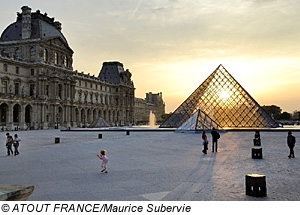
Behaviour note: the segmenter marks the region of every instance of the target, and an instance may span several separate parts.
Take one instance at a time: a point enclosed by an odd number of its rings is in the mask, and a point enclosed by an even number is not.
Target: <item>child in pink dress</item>
[[[100,172],[102,172],[108,173],[106,166],[106,165],[109,160],[107,156],[106,155],[106,150],[101,150],[100,153],[100,155],[97,154],[97,157],[102,160],[101,165],[101,167],[104,169]]]

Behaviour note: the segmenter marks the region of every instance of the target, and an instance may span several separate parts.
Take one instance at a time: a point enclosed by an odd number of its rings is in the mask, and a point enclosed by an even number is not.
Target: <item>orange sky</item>
[[[285,111],[292,112],[300,109],[300,102],[298,94],[300,71],[300,24],[299,19],[300,1],[294,0],[201,0],[106,0],[100,1],[94,0],[78,1],[55,0],[49,1],[28,0],[10,1],[0,0],[0,28],[1,32],[10,24],[16,20],[16,12],[21,12],[21,7],[25,5],[31,7],[32,11],[41,10],[62,23],[62,31],[74,53],[73,69],[78,71],[98,75],[104,61],[118,61],[123,63],[125,68],[131,71],[136,90],[136,97],[144,98],[146,93],[152,91],[153,93],[162,92],[166,105],[166,112],[174,111],[214,70],[219,64],[223,65],[260,105],[278,105]]]

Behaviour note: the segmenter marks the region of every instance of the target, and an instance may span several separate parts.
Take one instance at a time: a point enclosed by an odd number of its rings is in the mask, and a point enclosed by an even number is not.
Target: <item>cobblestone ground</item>
[[[22,139],[19,156],[7,156],[5,146],[5,132],[0,133],[2,143],[0,149],[0,184],[14,184],[35,185],[35,190],[28,200],[70,200],[93,200],[97,201],[106,200],[132,200],[207,201],[254,201],[283,200],[300,201],[300,161],[298,157],[300,150],[296,142],[295,153],[296,158],[292,159],[287,158],[289,152],[286,142],[287,132],[261,132],[263,159],[251,159],[254,132],[228,132],[221,135],[217,154],[211,152],[211,142],[209,146],[209,151],[207,155],[202,154],[201,134],[165,132],[131,132],[129,136],[125,132],[61,132],[57,130],[41,130],[37,131],[23,131],[17,132]],[[252,173],[266,175],[267,187],[267,197],[261,198],[250,197],[245,195],[245,175]],[[95,156],[103,148],[107,150],[109,159],[108,168],[109,174],[101,173],[100,160]],[[60,144],[54,144],[54,137],[60,137]],[[300,132],[294,132],[296,139],[300,142]],[[98,139],[98,133],[103,133],[103,139]]]

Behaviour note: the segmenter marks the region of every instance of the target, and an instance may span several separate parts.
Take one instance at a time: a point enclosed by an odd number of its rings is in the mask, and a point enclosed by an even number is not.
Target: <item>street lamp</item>
[[[85,123],[86,115],[84,113],[84,123],[83,127],[85,128]]]
[[[56,129],[58,129],[58,122],[59,114],[57,114],[56,117]]]

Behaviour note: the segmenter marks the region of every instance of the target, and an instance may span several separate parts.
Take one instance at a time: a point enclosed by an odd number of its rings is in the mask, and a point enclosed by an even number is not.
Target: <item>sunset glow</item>
[[[292,112],[300,109],[300,101],[298,97],[300,70],[300,25],[299,20],[300,2],[295,0],[260,1],[252,0],[247,1],[233,0],[229,1],[205,0],[201,1],[195,0],[138,0],[126,1],[120,0],[98,1],[89,0],[85,1],[74,0],[70,6],[70,1],[60,1],[56,0],[43,2],[35,0],[6,1],[0,0],[1,7],[0,31],[2,32],[7,26],[15,21],[15,15],[23,5],[29,5],[33,11],[39,10],[43,13],[49,14],[62,23],[62,31],[74,52],[73,69],[97,76],[104,61],[118,61],[124,64],[125,68],[130,70],[136,90],[136,97],[143,98],[147,92],[162,92],[166,107],[166,112],[174,111],[221,63],[228,71],[260,105],[278,105],[285,111]],[[220,96],[225,99],[229,96],[225,92]]]

